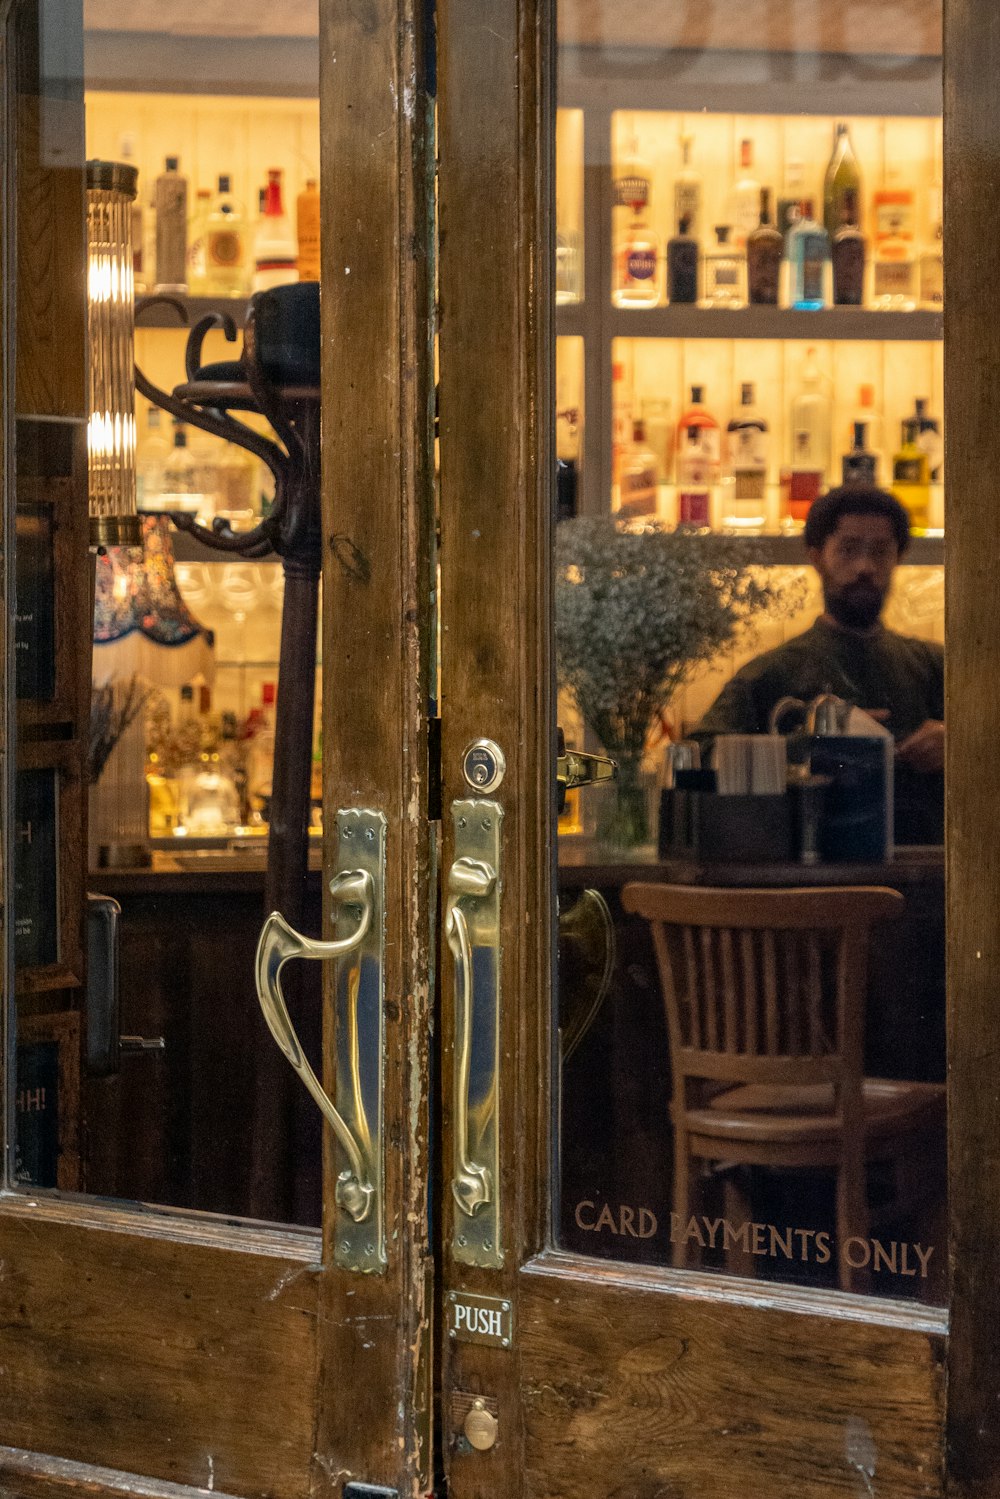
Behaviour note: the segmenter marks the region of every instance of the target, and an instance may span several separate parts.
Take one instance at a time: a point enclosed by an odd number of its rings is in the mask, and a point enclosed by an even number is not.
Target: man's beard
[[[826,611],[842,626],[852,629],[869,629],[877,623],[884,603],[885,595],[874,584],[856,583],[847,586],[835,593],[829,593],[825,600]]]

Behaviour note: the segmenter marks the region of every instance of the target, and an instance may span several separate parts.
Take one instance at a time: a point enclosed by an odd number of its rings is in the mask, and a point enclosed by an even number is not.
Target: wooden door
[[[679,166],[679,139],[670,136],[668,169],[650,150],[652,113],[702,139],[713,111],[728,114],[727,159],[776,112],[809,144],[809,114],[826,114],[813,191],[821,185],[834,120],[847,116],[860,139],[876,115],[920,116],[939,84],[940,12],[908,5],[905,44],[881,31],[881,11],[825,16],[814,54],[797,57],[795,37],[812,36],[805,6],[723,7],[698,20],[682,8],[448,3],[438,8],[439,121],[442,713],[442,1449],[451,1495],[519,1495],[984,1494],[995,1488],[995,1443],[985,1410],[997,1387],[988,1346],[996,1255],[988,1168],[996,1148],[995,1077],[986,995],[996,925],[991,898],[997,807],[974,763],[989,760],[996,716],[981,692],[996,626],[985,560],[992,555],[991,424],[979,396],[992,353],[986,308],[997,261],[987,224],[993,35],[986,6],[946,4],[948,548],[950,1239],[939,1187],[935,1215],[847,1253],[897,1270],[893,1282],[845,1293],[832,1279],[775,1271],[767,1232],[796,1226],[795,1211],[751,1190],[749,1211],[724,1195],[686,1268],[671,1267],[673,1245],[690,1224],[671,1188],[670,1073],[663,997],[647,929],[615,906],[624,882],[697,879],[661,854],[569,858],[556,818],[555,531],[553,411],[583,401],[581,513],[602,514],[621,455],[612,450],[613,378],[636,340],[776,339],[802,339],[878,339],[894,380],[938,357],[939,311],[860,313],[849,335],[830,321],[855,312],[665,306],[611,309],[620,230],[613,182],[640,156],[661,200]],[[574,974],[559,917],[587,885],[603,890],[617,923],[618,953],[609,996],[572,1060],[564,1056]],[[553,183],[557,102],[580,112],[578,170],[584,188],[582,265],[576,290],[557,284],[574,213]],[[938,849],[936,896],[905,861],[853,879],[901,888],[916,923],[879,981],[890,997],[943,909]],[[922,1298],[902,1279],[901,1241],[924,1236],[943,1273]],[[584,341],[575,399],[554,390],[557,334]],[[751,1237],[745,1261],[713,1255],[714,1234],[744,1226]],[[921,1076],[944,1084],[943,995],[938,1024]],[[908,989],[899,1037],[930,1028],[930,1010]],[[655,263],[674,228],[670,200],[654,215]],[[723,875],[707,883],[781,884],[763,868]],[[757,360],[751,378],[765,379],[769,349],[745,342],[734,357]],[[766,558],[793,560],[791,537],[762,538]],[[912,555],[939,568],[939,541],[924,535]],[[722,195],[714,160],[703,162],[705,201]],[[713,74],[712,37],[727,54],[728,84]],[[586,799],[614,793],[581,789],[578,822],[594,827]],[[469,1005],[496,1037],[469,1036]],[[448,919],[455,905],[466,910],[465,936]],[[591,1002],[601,959],[591,951]]]
[[[6,664],[3,818],[5,912],[34,915],[57,957],[28,964],[5,920],[5,1174],[0,1209],[4,1267],[0,1485],[5,1494],[214,1492],[265,1496],[342,1493],[351,1478],[422,1492],[430,1488],[430,1278],[426,1199],[430,827],[424,803],[428,782],[430,527],[429,263],[427,252],[430,142],[423,7],[319,5],[324,282],[323,450],[326,696],[328,876],[335,874],[338,809],[366,808],[386,834],[382,982],[386,998],[384,1051],[365,1062],[379,1074],[379,1242],[341,1254],[337,1190],[344,1163],[331,1134],[326,1147],[322,1229],[82,1195],[71,1146],[78,1117],[68,1081],[80,1075],[87,1016],[83,951],[86,827],[83,764],[89,707],[91,586],[87,542],[83,7],[18,1],[2,6],[3,328]],[[13,599],[23,606],[25,581],[14,576],[15,511],[20,546],[23,515],[47,520],[49,612],[54,618],[55,681],[15,697]],[[23,1070],[26,1044],[58,1044],[60,1190],[36,1187],[15,1162],[17,1090],[30,1108],[36,1081]],[[15,778],[39,770],[49,776],[47,840],[27,874],[16,845],[26,816]],[[275,1177],[267,1152],[270,1092],[228,1100],[245,1151]],[[252,981],[252,955],[231,947],[229,976],[204,997],[216,1007],[238,1004]],[[274,1050],[254,1001],[238,1028],[258,1057]],[[228,1054],[204,1052],[220,1097],[229,1094]],[[322,1070],[336,1092],[333,1024],[328,1025]],[[384,716],[407,730],[397,738],[371,733]],[[41,648],[19,620],[17,650]]]

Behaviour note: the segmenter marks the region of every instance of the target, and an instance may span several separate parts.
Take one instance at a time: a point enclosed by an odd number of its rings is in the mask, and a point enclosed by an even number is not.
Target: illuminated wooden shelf
[[[882,312],[864,308],[835,307],[813,312],[799,312],[778,308],[754,306],[731,310],[677,304],[645,309],[612,308],[609,312],[610,328],[613,337],[680,339],[746,339],[830,341],[939,341],[943,335],[943,314],[935,311]]]
[[[745,547],[759,557],[764,565],[804,566],[808,563],[803,536],[799,533],[786,535],[765,535],[738,537],[728,537],[727,539]],[[913,536],[909,547],[901,559],[901,565],[924,566],[941,566],[944,562],[944,535]]]

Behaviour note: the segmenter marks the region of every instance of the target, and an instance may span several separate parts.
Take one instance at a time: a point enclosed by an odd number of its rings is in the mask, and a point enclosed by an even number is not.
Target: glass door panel
[[[940,57],[932,33],[897,32],[889,48],[875,21],[853,14],[833,54],[825,23],[789,12],[762,50],[749,51],[728,12],[715,14],[696,50],[671,6],[638,22],[564,1],[560,8],[559,122],[582,117],[586,285],[600,292],[584,309],[579,362],[596,389],[574,515],[557,503],[554,604],[558,715],[567,747],[613,757],[618,783],[569,790],[559,822],[559,1109],[557,1243],[582,1255],[941,1303],[947,1298],[944,1156],[943,551]],[[558,475],[567,472],[559,446],[569,361],[562,337],[556,343]],[[565,217],[568,129],[557,130],[556,218]]]
[[[321,1207],[321,1117],[273,1046],[256,1002],[253,956],[267,903],[318,936],[322,929],[322,729],[317,621],[319,486],[291,501],[312,507],[312,550],[287,546],[274,518],[295,485],[283,440],[249,389],[235,403],[243,429],[193,395],[191,383],[245,379],[240,360],[252,294],[286,286],[296,302],[299,394],[282,408],[319,458],[319,133],[317,12],[291,36],[262,41],[253,15],[237,30],[174,25],[127,39],[119,16],[88,10],[70,144],[59,159],[66,188],[54,201],[66,286],[89,286],[90,338],[63,318],[64,362],[92,409],[51,411],[40,397],[38,367],[47,357],[28,329],[19,342],[16,575],[19,602],[14,947],[18,1016],[16,1181],[31,1192],[53,1188],[318,1227]],[[119,299],[126,343],[119,392],[105,389],[102,259],[111,253],[93,218],[89,246],[82,216],[89,182],[114,171],[117,162],[125,271]],[[87,534],[87,434],[92,508],[108,434],[120,431],[137,530],[127,545]],[[322,1005],[319,965],[309,964],[288,984],[303,1043],[319,1067]],[[27,301],[45,250],[25,202],[18,292]],[[296,743],[275,787],[276,717],[298,726]],[[204,318],[207,331],[184,364],[190,329]],[[274,392],[292,388],[271,360],[265,372]],[[132,337],[140,389],[131,382]]]

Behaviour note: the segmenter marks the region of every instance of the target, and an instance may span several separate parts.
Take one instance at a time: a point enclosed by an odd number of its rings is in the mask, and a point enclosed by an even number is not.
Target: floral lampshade
[[[97,559],[93,637],[94,645],[94,681],[99,682],[136,675],[160,687],[179,687],[200,675],[209,682],[213,674],[212,641],[210,635],[192,614],[180,594],[175,575],[170,520],[164,515],[148,514],[139,518],[142,553],[128,547],[109,547]]]
[[[138,546],[140,539],[136,500],[136,451],[134,357],[134,298],[131,208],[137,189],[137,169],[123,163],[95,160],[87,162],[88,328],[88,449],[90,537],[93,546]]]

